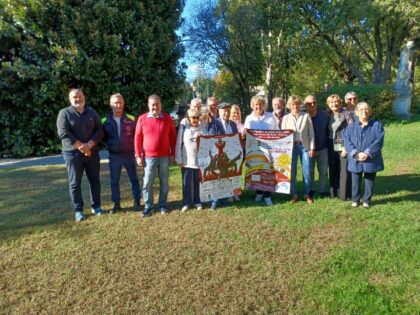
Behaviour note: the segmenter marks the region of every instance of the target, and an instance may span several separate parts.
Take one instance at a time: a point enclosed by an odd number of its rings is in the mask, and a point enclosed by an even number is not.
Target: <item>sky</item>
[[[190,55],[188,51],[188,45],[185,45],[186,52],[184,57],[181,61],[185,62],[188,66],[186,72],[187,82],[191,82],[197,77],[200,70],[200,65],[195,62]],[[194,13],[200,5],[202,3],[209,0],[186,0],[186,2],[182,16],[187,22],[193,18]],[[213,77],[215,72],[215,69],[206,69],[207,75]]]

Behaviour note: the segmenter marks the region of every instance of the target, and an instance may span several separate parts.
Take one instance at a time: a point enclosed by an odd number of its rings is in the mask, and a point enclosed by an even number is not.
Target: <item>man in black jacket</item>
[[[100,161],[99,152],[97,144],[103,137],[103,130],[101,124],[100,118],[96,111],[90,107],[85,106],[85,98],[83,92],[78,89],[72,89],[69,93],[69,101],[71,105],[59,111],[57,119],[57,125],[58,135],[62,142],[62,151],[64,160],[67,168],[69,181],[69,190],[73,208],[75,212],[75,220],[80,221],[84,220],[83,209],[84,203],[82,197],[81,184],[83,173],[85,170],[89,183],[92,213],[99,215],[104,214],[101,208],[100,187]]]
[[[119,184],[122,168],[124,166],[131,182],[132,192],[134,201],[133,208],[136,211],[140,210],[140,188],[136,170],[136,162],[134,152],[134,139],[136,122],[134,117],[125,113],[125,105],[123,96],[119,93],[111,96],[110,101],[111,112],[102,120],[105,136],[105,140],[109,154],[109,165],[111,181],[111,186],[112,200],[115,204],[110,213],[114,213],[121,210],[120,186]]]

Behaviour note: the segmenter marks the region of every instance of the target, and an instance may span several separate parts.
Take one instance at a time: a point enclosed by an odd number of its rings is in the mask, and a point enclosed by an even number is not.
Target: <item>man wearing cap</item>
[[[222,134],[225,134],[238,133],[238,131],[236,123],[230,120],[230,113],[231,105],[228,103],[222,102],[224,103],[220,103],[218,107],[219,111],[219,116],[217,119],[221,124],[223,126],[223,130]]]

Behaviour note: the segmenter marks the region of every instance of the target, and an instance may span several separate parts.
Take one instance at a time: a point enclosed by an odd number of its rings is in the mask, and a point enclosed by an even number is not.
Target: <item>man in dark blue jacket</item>
[[[132,192],[134,200],[133,207],[134,211],[140,211],[140,188],[136,170],[136,162],[134,152],[134,139],[136,122],[134,117],[125,113],[125,105],[123,96],[119,93],[111,96],[110,101],[111,112],[102,120],[105,135],[104,138],[109,154],[109,165],[111,181],[111,186],[112,200],[115,204],[110,213],[114,213],[121,210],[120,184],[119,184],[122,168],[124,166],[131,182]]]

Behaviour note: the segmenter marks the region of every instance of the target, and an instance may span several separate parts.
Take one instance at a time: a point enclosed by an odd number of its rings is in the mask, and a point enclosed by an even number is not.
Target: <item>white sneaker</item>
[[[363,206],[362,204],[363,208],[368,209],[370,208],[370,205],[368,203],[364,202],[363,201]]]
[[[256,203],[257,202],[260,202],[262,199],[263,195],[261,194],[257,194],[255,198]]]
[[[358,207],[358,203],[356,202],[352,202],[351,207],[354,208]]]
[[[188,210],[189,208],[189,206],[183,206],[181,210],[181,212],[184,212]]]
[[[268,197],[264,199],[267,206],[272,206],[273,204],[273,203],[270,197]]]
[[[195,204],[196,209],[198,210],[202,210],[203,209],[202,204]]]

